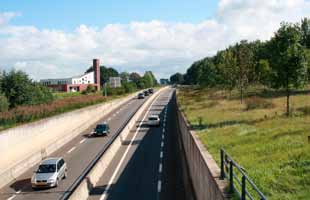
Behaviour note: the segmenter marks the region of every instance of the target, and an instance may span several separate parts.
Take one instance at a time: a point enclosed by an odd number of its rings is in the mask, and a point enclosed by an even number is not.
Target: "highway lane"
[[[30,178],[37,166],[29,170],[14,181],[0,190],[0,199],[18,200],[23,199],[58,199],[70,186],[82,172],[104,145],[118,129],[129,117],[134,111],[144,103],[146,99],[142,100],[134,98],[121,107],[117,108],[105,117],[104,117],[99,121],[106,121],[110,124],[111,131],[110,135],[106,137],[91,137],[90,134],[94,127],[91,127],[83,133],[82,133],[50,156],[63,156],[68,166],[68,179],[62,180],[57,188],[39,190],[34,192],[31,188]]]
[[[94,189],[90,193],[89,200],[103,200],[108,199],[115,200],[132,199],[151,200],[174,199],[183,200],[185,196],[184,193],[184,185],[182,181],[182,174],[180,168],[180,161],[175,134],[175,125],[174,120],[175,114],[169,106],[173,91],[173,89],[169,89],[161,94],[148,109],[142,117],[138,120],[137,125],[131,132],[126,140],[125,144],[121,147]],[[145,124],[147,117],[152,114],[159,114],[162,122],[161,127],[149,127]]]

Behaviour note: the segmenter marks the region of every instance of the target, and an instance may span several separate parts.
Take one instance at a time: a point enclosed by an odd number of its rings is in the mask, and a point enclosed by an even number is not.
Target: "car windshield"
[[[159,118],[155,117],[149,117],[149,120],[157,120]]]
[[[106,125],[104,124],[99,124],[101,125],[97,125],[96,128],[97,129],[101,129],[99,130],[104,129],[105,130],[106,129]]]
[[[37,169],[37,173],[54,173],[56,170],[56,165],[54,164],[43,164],[45,165],[40,165],[38,171]]]

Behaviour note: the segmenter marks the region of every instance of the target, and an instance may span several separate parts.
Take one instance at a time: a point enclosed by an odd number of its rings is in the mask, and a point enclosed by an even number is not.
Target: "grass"
[[[110,101],[114,99],[122,97],[127,95],[122,95],[108,96],[106,99],[100,92],[91,94],[83,95],[80,93],[54,93],[55,99],[52,103],[28,106],[19,106],[8,111],[4,112],[0,112],[0,131],[20,125],[26,123],[32,122],[59,114],[71,111],[96,104]]]
[[[220,148],[224,148],[239,164],[245,168],[248,174],[265,195],[270,199],[279,200],[306,199],[310,199],[310,144],[308,144],[308,137],[310,134],[310,95],[304,91],[296,92],[292,99],[293,116],[289,118],[285,117],[286,103],[286,99],[281,92],[253,89],[255,95],[260,96],[259,102],[273,106],[256,106],[252,109],[247,109],[246,103],[241,104],[236,91],[230,95],[226,92],[214,89],[184,88],[179,88],[177,96],[181,109],[185,114],[192,126],[197,132],[200,138],[219,165]],[[247,100],[252,97],[247,97]]]

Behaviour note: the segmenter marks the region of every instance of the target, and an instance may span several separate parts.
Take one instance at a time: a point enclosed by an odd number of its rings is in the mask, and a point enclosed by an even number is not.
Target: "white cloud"
[[[14,26],[8,21],[18,14],[12,13],[0,13],[0,64],[6,68],[13,67],[26,71],[35,79],[54,77],[65,77],[83,73],[87,67],[91,65],[91,58],[100,58],[103,64],[114,67],[120,70],[143,72],[145,70],[153,70],[158,77],[167,77],[178,71],[184,72],[193,61],[215,53],[233,43],[243,39],[253,40],[258,39],[267,40],[279,26],[281,21],[299,22],[302,17],[310,17],[310,2],[306,0],[220,0],[217,13],[212,19],[207,19],[197,24],[187,23],[169,23],[155,20],[147,22],[132,22],[128,24],[110,24],[100,28],[81,25],[72,32],[68,33],[61,30],[39,29],[33,26]]]

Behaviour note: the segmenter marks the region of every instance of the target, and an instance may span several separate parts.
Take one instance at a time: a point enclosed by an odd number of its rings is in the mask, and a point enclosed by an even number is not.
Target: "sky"
[[[243,39],[252,40],[268,40],[279,27],[282,21],[293,22],[298,22],[305,17],[310,17],[310,0],[304,0],[174,0],[134,0],[130,1],[118,0],[55,0],[51,1],[29,0],[25,1],[15,0],[1,0],[0,5],[0,70],[7,70],[15,69],[25,71],[35,80],[46,78],[62,78],[82,74],[92,63],[92,58],[99,58],[103,65],[115,68],[119,71],[136,72],[143,74],[146,69],[154,72],[157,78],[167,78],[177,72],[184,73],[189,66],[195,61],[214,54],[218,51]]]

